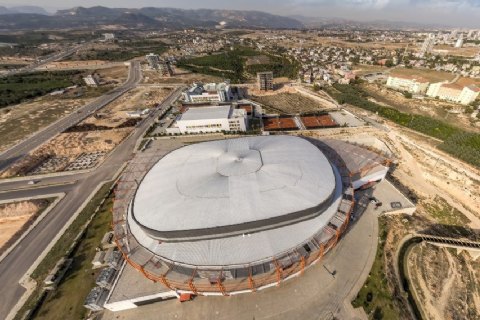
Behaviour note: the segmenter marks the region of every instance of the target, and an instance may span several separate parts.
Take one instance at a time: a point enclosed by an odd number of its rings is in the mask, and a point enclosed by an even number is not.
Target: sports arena
[[[169,152],[155,151],[137,154],[123,173],[116,187],[113,214],[113,226],[117,245],[128,262],[148,279],[161,283],[170,290],[193,293],[197,295],[228,295],[255,291],[277,284],[302,273],[333,248],[347,227],[354,205],[354,188],[385,178],[391,159],[376,152],[339,140],[320,140],[284,135],[250,137],[220,140],[188,145]]]

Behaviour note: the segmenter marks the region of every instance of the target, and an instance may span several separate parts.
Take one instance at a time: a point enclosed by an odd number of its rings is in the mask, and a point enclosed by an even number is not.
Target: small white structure
[[[244,109],[234,109],[231,105],[226,106],[202,107],[194,107],[187,109],[184,113],[177,116],[177,117],[170,127],[166,129],[167,133],[195,133],[206,132],[235,131],[247,131],[247,111]]]
[[[183,97],[187,103],[194,103],[217,102],[229,102],[232,96],[230,82],[228,79],[223,82],[219,83],[208,83],[210,84],[195,83],[183,93]]]
[[[115,38],[115,34],[111,33],[104,33],[103,36],[104,36],[104,40],[107,41],[114,40]]]
[[[83,78],[83,79],[87,86],[94,87],[98,87],[99,85],[99,81],[95,76],[89,75]]]

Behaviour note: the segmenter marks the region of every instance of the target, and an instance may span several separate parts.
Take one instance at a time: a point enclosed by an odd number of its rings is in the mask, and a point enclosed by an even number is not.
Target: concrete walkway
[[[334,250],[328,253],[323,260],[305,271],[305,273],[297,278],[288,280],[279,286],[272,287],[255,293],[249,293],[226,297],[197,297],[194,301],[182,304],[177,299],[159,302],[133,309],[114,313],[107,311],[96,319],[110,320],[119,319],[187,319],[191,320],[210,319],[256,319],[334,319],[367,319],[365,312],[361,309],[354,310],[350,303],[364,283],[371,269],[375,256],[378,240],[378,225],[376,211],[363,199],[357,206],[355,211],[356,219]],[[335,278],[331,273],[336,270]]]

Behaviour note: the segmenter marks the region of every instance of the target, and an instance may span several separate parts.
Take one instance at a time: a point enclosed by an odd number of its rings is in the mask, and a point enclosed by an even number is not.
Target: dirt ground
[[[451,46],[445,45],[439,45],[434,47],[437,50],[449,50],[448,54],[451,55],[456,56],[475,57],[478,52],[478,48],[477,46],[471,47],[455,48]]]
[[[3,251],[4,247],[15,234],[35,215],[48,206],[48,202],[44,200],[28,200],[30,201],[25,201],[2,204],[0,204],[0,251]]]
[[[102,151],[106,152],[101,156],[105,156],[108,152],[112,150],[131,132],[132,128],[124,128],[105,131],[77,132],[60,134],[45,144],[33,151],[24,158],[14,164],[2,173],[1,178],[25,175],[49,159],[54,158],[62,159],[62,162],[55,168],[55,172],[63,170],[83,153],[90,153]]]
[[[53,62],[45,65],[38,69],[49,69],[66,68],[70,68],[74,67],[80,69],[84,67],[90,67],[94,66],[101,65],[108,63],[107,61],[99,60],[87,60],[83,61],[65,61]]]
[[[120,84],[126,81],[128,76],[129,71],[129,67],[127,66],[115,66],[115,67],[93,70],[95,74],[97,74],[103,82],[103,83]]]
[[[480,87],[480,79],[478,78],[462,78],[464,77],[460,78],[454,83],[457,84],[461,86],[468,86],[472,84],[477,85],[475,86]]]
[[[182,69],[172,65],[172,70],[174,74],[172,77],[162,77],[159,72],[154,70],[150,70],[147,68],[142,69],[143,74],[143,78],[142,82],[148,84],[166,84],[181,83],[189,85],[194,82],[209,83],[216,82],[220,82],[223,80],[219,77],[195,73]]]
[[[448,115],[448,122],[465,130],[480,132],[480,130],[471,126],[470,119],[471,112],[463,106],[441,101],[425,99],[426,100],[412,99],[406,99],[403,95],[384,87],[373,84],[365,84],[363,87],[370,93],[373,98],[372,101],[385,106],[389,106],[403,112],[423,115],[428,116],[445,121],[445,117]]]

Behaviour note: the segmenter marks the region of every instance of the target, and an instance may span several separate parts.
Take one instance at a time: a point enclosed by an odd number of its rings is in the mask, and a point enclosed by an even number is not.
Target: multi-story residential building
[[[427,96],[453,102],[462,104],[467,105],[474,101],[478,97],[480,93],[480,89],[474,85],[464,87],[454,84],[450,84],[443,82],[435,83],[430,85],[427,91]]]
[[[258,89],[263,91],[274,90],[274,79],[272,70],[267,72],[261,72],[257,73],[257,81]]]
[[[83,78],[87,86],[94,87],[98,87],[99,85],[99,81],[95,76],[89,75]]]
[[[422,77],[417,76],[399,75],[401,74],[395,75],[393,74],[389,76],[386,86],[397,90],[406,91],[411,93],[420,94],[426,92],[429,84],[428,80]]]
[[[230,82],[231,81],[227,80],[221,83],[211,83],[207,84],[195,83],[183,93],[183,97],[187,103],[194,103],[217,102],[227,102],[231,100],[231,89]]]
[[[461,38],[459,39],[458,39],[455,45],[455,48],[461,48],[463,45],[464,40]]]
[[[433,50],[436,38],[434,34],[430,33],[425,40],[422,46],[421,51],[421,56],[425,56],[425,54],[429,53]]]

